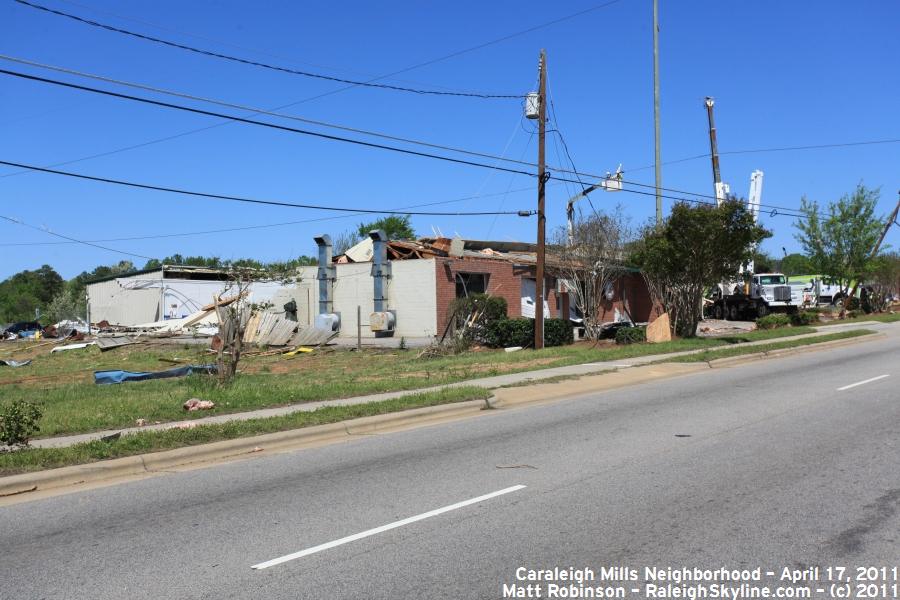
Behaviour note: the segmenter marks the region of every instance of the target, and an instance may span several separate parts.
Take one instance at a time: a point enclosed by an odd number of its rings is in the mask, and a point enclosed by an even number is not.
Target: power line
[[[401,74],[432,65],[492,46],[526,34],[570,20],[617,3],[622,0],[612,0],[574,13],[484,42],[431,59],[367,80],[366,83],[388,79]],[[151,140],[79,158],[51,164],[44,167],[59,167],[108,156],[165,142],[228,125],[235,121],[225,120],[214,124]],[[353,89],[356,85],[348,85],[293,102],[275,107],[271,110],[279,110],[284,109]],[[4,178],[32,172],[28,169],[0,176]]]
[[[123,99],[209,116],[228,119],[239,122],[326,139],[345,142],[367,147],[382,149],[410,155],[430,158],[484,168],[495,169],[530,176],[535,176],[528,172],[504,167],[488,165],[476,162],[375,143],[280,125],[186,106],[104,90],[18,72],[0,69],[0,73],[29,80],[41,82]]]
[[[355,128],[265,110],[119,80],[40,63],[0,54],[0,59],[150,91],[249,111],[352,132],[484,158],[527,166],[537,166],[533,163],[505,157]],[[496,164],[492,166],[406,150],[297,129],[202,110],[108,91],[0,69],[2,73],[121,98],[225,118],[233,120],[364,145],[450,161],[520,174],[532,175],[521,171],[505,169]],[[559,126],[554,104],[551,99],[550,104],[557,126],[556,131],[573,170],[550,166],[550,170],[574,175],[583,190],[586,184],[581,180],[581,175],[601,180],[602,176],[589,173],[580,173],[575,165]],[[764,149],[731,151],[727,153],[742,153],[809,149],[900,142],[898,139]],[[659,188],[662,190],[716,199],[711,195],[670,188]],[[798,209],[767,204],[759,206],[792,212]],[[621,180],[625,183],[642,187],[656,187],[651,185],[627,180]],[[670,164],[709,156],[705,154],[665,163]],[[588,196],[592,209],[596,210]]]
[[[900,138],[888,138],[890,139],[856,141],[850,142],[843,142],[809,145],[803,145],[748,149],[742,149],[726,151],[720,151],[718,155],[726,155],[760,153],[791,151],[798,151],[833,148],[888,144],[900,143]],[[710,153],[706,153],[674,160],[661,163],[661,165],[669,165],[701,159],[709,158]],[[634,172],[654,168],[654,163],[640,167],[627,169],[627,172]]]
[[[155,87],[116,79],[57,66],[40,63],[16,57],[0,54],[0,59],[8,61],[67,74],[143,90],[235,109],[248,111],[254,114],[259,114],[287,119],[310,124],[406,143],[495,160],[519,164],[526,166],[536,166],[526,161],[510,159],[500,156],[422,141],[368,130],[360,129],[268,110]]]
[[[808,150],[813,149],[825,149],[829,148],[871,145],[883,144],[900,143],[900,137],[893,139],[874,140],[864,141],[835,143],[812,145],[794,146],[767,148],[736,150],[721,152],[718,154],[737,154],[760,153],[788,151]]]
[[[153,258],[147,256],[115,249],[89,242],[77,239],[26,223],[22,221],[11,217],[0,215],[0,218],[12,223],[40,231],[44,233],[58,237],[69,241],[69,242],[81,244],[108,251],[134,257],[150,260]]]
[[[84,240],[88,242],[105,242],[136,241],[154,239],[163,239],[179,237],[190,237],[200,235],[245,231],[297,225],[366,215],[367,213],[362,212],[334,216],[265,224],[234,227],[199,231],[176,233]],[[405,211],[416,208],[454,203],[499,196],[505,196],[511,192],[532,191],[531,187],[488,194],[484,194],[401,207],[394,209],[399,214],[410,214]],[[27,246],[57,245],[82,242],[10,242],[0,243],[0,247],[5,246],[14,247]],[[494,219],[498,218],[499,213],[494,213]]]
[[[96,13],[135,23],[182,36],[193,38],[223,46],[234,48],[243,51],[288,61],[317,69],[347,73],[378,79],[386,79],[386,77],[350,68],[306,62],[298,60],[294,57],[276,53],[268,49],[262,49],[236,44],[232,41],[228,41],[174,28],[167,25],[132,16],[128,16],[71,0],[57,0],[60,2]],[[453,91],[451,88],[434,84],[428,84],[418,81],[394,79],[398,82]]]
[[[362,81],[353,80],[280,66],[203,49],[143,34],[85,18],[24,0],[14,0],[21,5],[77,21],[84,24],[163,45],[207,56],[284,73],[356,86],[376,88],[425,95],[448,96],[488,99],[519,99],[525,96],[521,94],[493,94],[451,91],[429,90]]]
[[[46,173],[135,188],[221,200],[241,202],[264,205],[366,214],[404,214],[426,216],[481,216],[502,214],[507,215],[530,216],[534,211],[512,211],[500,212],[496,211],[474,212],[431,212],[384,210],[341,207],[294,203],[202,192],[115,179],[88,175],[40,167],[26,164],[0,160],[0,164]]]

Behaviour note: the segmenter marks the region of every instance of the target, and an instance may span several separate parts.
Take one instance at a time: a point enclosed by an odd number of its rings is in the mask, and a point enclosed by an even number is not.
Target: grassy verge
[[[4,400],[23,399],[40,402],[44,412],[40,435],[44,437],[134,426],[138,418],[152,423],[189,419],[313,401],[420,388],[510,373],[603,361],[618,361],[641,356],[734,345],[814,332],[810,327],[798,327],[737,334],[725,337],[681,339],[659,344],[636,344],[628,346],[577,344],[572,346],[511,353],[487,350],[446,357],[416,359],[416,350],[368,350],[361,353],[328,349],[291,358],[276,356],[244,358],[238,378],[229,386],[218,386],[213,378],[200,376],[103,386],[93,384],[93,369],[160,370],[173,366],[170,361],[209,362],[202,348],[128,346],[101,354],[95,347],[50,355],[46,347],[36,350],[32,366],[0,370],[0,393]],[[192,397],[215,401],[216,409],[184,414],[181,404]]]
[[[717,359],[743,355],[817,344],[837,340],[858,337],[877,333],[871,330],[861,329],[847,331],[816,337],[781,341],[749,347],[740,347],[706,351],[690,355],[674,357],[663,362],[706,362]]]
[[[816,325],[819,326],[840,325],[858,322],[874,321],[887,323],[900,322],[900,313],[888,314],[890,313],[885,313],[881,314],[877,314],[861,315],[857,317],[840,320],[839,318],[832,321],[824,322]]]
[[[474,387],[457,387],[434,392],[411,395],[386,401],[347,406],[325,407],[309,412],[299,412],[283,416],[200,426],[190,429],[171,429],[163,431],[144,431],[123,436],[117,440],[106,442],[97,440],[62,448],[29,448],[12,452],[0,453],[0,476],[74,465],[207,443],[332,423],[345,420],[412,409],[490,397],[490,390]]]

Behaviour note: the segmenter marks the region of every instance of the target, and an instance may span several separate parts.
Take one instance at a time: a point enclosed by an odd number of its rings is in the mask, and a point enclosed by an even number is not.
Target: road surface
[[[492,411],[478,418],[386,435],[361,436],[349,442],[167,475],[0,508],[0,598],[259,598],[486,599],[525,589],[516,569],[591,568],[687,567],[777,570],[773,587],[783,568],[895,566],[900,562],[900,329],[891,325],[887,338],[853,346],[746,364],[530,408]],[[625,585],[628,598],[645,598],[644,581]]]

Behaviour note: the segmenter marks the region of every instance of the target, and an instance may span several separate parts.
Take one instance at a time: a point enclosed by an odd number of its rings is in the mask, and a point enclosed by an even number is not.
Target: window
[[[760,276],[760,283],[763,285],[784,285],[786,282],[784,275],[772,275],[770,276]]]
[[[456,298],[462,298],[474,294],[485,293],[488,287],[488,281],[489,275],[484,273],[461,273],[457,272],[455,277],[456,281]]]

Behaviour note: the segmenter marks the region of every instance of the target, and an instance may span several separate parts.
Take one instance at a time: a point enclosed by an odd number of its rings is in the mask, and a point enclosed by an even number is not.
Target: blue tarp
[[[189,365],[158,372],[134,372],[118,370],[94,371],[95,384],[116,384],[129,381],[138,381],[186,376],[194,372],[210,374],[215,374],[217,371],[215,365]]]

